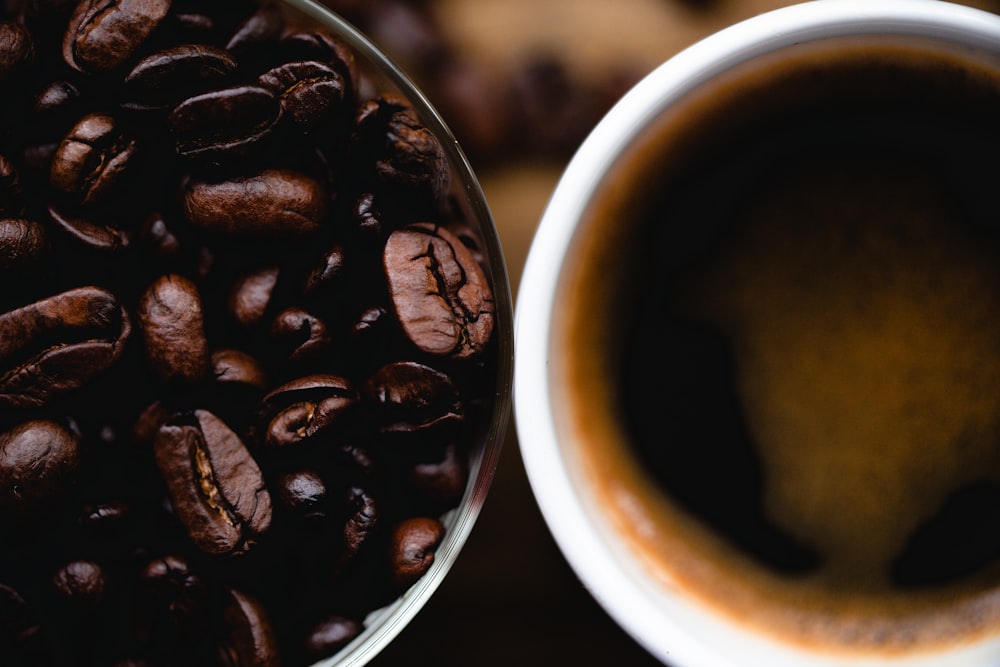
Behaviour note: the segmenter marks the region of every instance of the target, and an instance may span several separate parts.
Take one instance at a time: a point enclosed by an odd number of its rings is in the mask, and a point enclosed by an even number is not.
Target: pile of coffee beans
[[[498,370],[494,302],[484,252],[442,146],[405,99],[382,88],[345,44],[282,5],[241,0],[24,0],[0,10],[0,665],[106,666],[305,665],[334,653],[362,631],[367,615],[395,599],[428,571],[446,529],[440,518],[459,504],[467,486],[471,456],[490,420]]]

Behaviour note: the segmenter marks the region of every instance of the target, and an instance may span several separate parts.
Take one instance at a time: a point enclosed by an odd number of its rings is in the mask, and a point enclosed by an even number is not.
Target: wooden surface
[[[569,568],[548,532],[527,483],[512,423],[487,504],[455,566],[423,610],[372,663],[376,666],[421,665],[490,667],[496,665],[659,665],[603,612]],[[767,0],[437,0],[439,16],[454,41],[473,58],[499,70],[516,67],[521,60],[537,52],[557,53],[576,73],[593,76],[622,61],[648,71],[681,48],[719,28],[756,13],[789,3]],[[526,156],[479,168],[473,160],[498,227],[515,293],[532,235],[565,163]],[[978,5],[997,10],[996,1],[984,0]]]

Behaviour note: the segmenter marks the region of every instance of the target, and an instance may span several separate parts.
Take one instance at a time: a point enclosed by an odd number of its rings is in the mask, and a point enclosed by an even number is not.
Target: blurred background
[[[633,83],[680,49],[725,26],[758,13],[792,3],[779,0],[321,0],[357,26],[393,57],[424,91],[457,136],[483,186],[501,238],[515,295],[532,236],[564,165],[592,126]],[[642,666],[659,664],[606,616],[572,572],[553,541],[531,494],[512,423],[485,508],[458,560],[434,596],[397,639],[371,663],[376,667],[410,664],[448,666],[540,665],[565,664]],[[964,3],[1000,13],[1000,0],[971,0]]]

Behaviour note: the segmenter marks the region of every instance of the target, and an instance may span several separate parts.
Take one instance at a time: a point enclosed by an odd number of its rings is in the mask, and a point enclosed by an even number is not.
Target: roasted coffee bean
[[[119,499],[84,506],[78,517],[78,522],[80,526],[87,534],[98,537],[110,537],[123,531],[131,519],[133,514],[132,506],[123,500]]]
[[[196,285],[188,279],[178,275],[167,275],[159,278],[150,285],[141,297],[137,313],[151,367],[159,378],[166,383],[190,385],[197,383],[207,377],[210,367],[210,358],[204,326],[204,318],[200,294]]]
[[[447,159],[442,146],[431,130],[424,125],[410,106],[399,98],[387,94],[364,103],[359,111],[356,130],[353,139],[355,151],[364,156],[364,162],[374,165],[373,178],[384,186],[399,188],[402,193],[415,193],[435,201],[439,199],[448,188],[450,176]]]
[[[360,622],[344,616],[332,615],[322,618],[309,628],[303,646],[306,657],[312,661],[317,661],[327,656],[332,655],[345,646],[362,632],[364,627]]]
[[[380,511],[378,503],[368,492],[361,488],[353,487],[347,491],[346,504],[349,511],[343,530],[343,550],[336,567],[342,567],[358,555],[380,526]]]
[[[34,57],[34,42],[31,34],[27,28],[14,22],[6,21],[0,23],[0,87],[21,75],[31,63]]]
[[[220,660],[220,667],[279,667],[281,663],[277,639],[269,618],[264,608],[258,601],[246,594],[231,589],[226,593],[225,604],[223,610],[223,630],[225,635],[218,643],[218,656]]]
[[[284,113],[296,126],[305,131],[311,130],[332,116],[344,101],[346,87],[341,75],[330,66],[316,61],[302,61],[283,64],[268,71],[261,75],[258,81],[260,85],[272,91],[279,99]]]
[[[304,469],[283,473],[278,477],[276,495],[281,506],[299,521],[316,521],[324,519],[329,511],[329,500],[326,486],[317,471],[308,469]]]
[[[395,314],[410,341],[422,351],[435,355],[465,358],[480,354],[492,336],[495,308],[491,289],[484,272],[468,249],[445,228],[423,223],[392,232],[385,247],[383,263]]]
[[[325,221],[328,203],[328,193],[321,182],[302,173],[285,169],[267,169],[252,175],[219,182],[191,180],[183,195],[184,212],[191,223],[200,228],[227,236],[291,240],[310,235],[320,230]]]
[[[249,52],[262,47],[270,48],[281,36],[284,30],[284,16],[275,3],[268,1],[263,3],[248,17],[237,28],[225,46],[227,50],[241,56],[247,56]]]
[[[358,396],[350,381],[340,376],[318,374],[303,377],[287,383],[275,389],[262,399],[260,411],[261,435],[263,443],[271,447],[280,448],[296,444],[332,430],[349,425],[357,410]]]
[[[131,332],[131,325],[127,313],[110,292],[94,287],[82,287],[62,293],[0,315],[0,405],[15,408],[40,407],[56,397],[77,390],[115,364],[123,353]]]
[[[55,595],[73,606],[76,610],[88,613],[92,613],[97,610],[107,594],[108,582],[104,569],[96,562],[85,560],[79,560],[70,562],[59,568],[52,577],[51,582]]]
[[[43,226],[36,222],[20,219],[0,219],[0,271],[26,267],[36,263],[44,253],[48,245],[47,235]]]
[[[139,599],[136,626],[137,633],[143,644],[194,643],[199,642],[211,626],[210,611],[210,588],[193,570],[185,559],[172,554],[156,558],[147,563],[139,573],[138,588]]]
[[[184,156],[215,159],[244,157],[270,137],[280,121],[282,108],[278,98],[269,90],[260,86],[241,85],[207,92],[188,98],[175,107],[166,118],[173,137],[177,153]]]
[[[326,326],[322,320],[299,308],[288,308],[279,313],[275,318],[271,326],[271,335],[285,358],[291,362],[298,362],[312,357],[330,345],[331,339]]]
[[[84,99],[79,87],[70,81],[64,80],[56,80],[45,85],[34,98],[31,109],[38,133],[43,136],[62,139],[65,135],[67,130],[84,114]]]
[[[242,554],[251,549],[271,525],[271,500],[260,469],[238,436],[211,413],[199,410],[190,415],[179,415],[161,427],[154,440],[154,453],[157,466],[166,484],[173,508],[191,541],[203,551],[214,556],[230,556]]]
[[[223,82],[237,70],[237,61],[229,52],[214,46],[203,44],[184,44],[163,49],[140,60],[124,79],[126,101],[123,106],[130,109],[143,110],[172,108],[181,102]]]
[[[131,241],[129,232],[116,223],[106,219],[108,214],[103,212],[96,215],[95,219],[82,215],[76,215],[68,214],[59,207],[53,204],[48,207],[49,218],[56,227],[82,246],[89,249],[107,253],[113,253],[121,251],[128,247]]]
[[[443,507],[452,507],[457,505],[465,492],[469,474],[467,459],[463,457],[457,446],[453,442],[445,448],[443,457],[438,461],[417,462],[410,471],[408,478],[411,486],[424,498]]]
[[[228,309],[231,318],[246,328],[253,327],[263,321],[268,309],[279,275],[279,267],[267,267],[257,270],[240,278],[233,284],[228,301]]]
[[[303,286],[303,293],[311,296],[324,295],[329,296],[345,283],[346,266],[345,251],[343,245],[336,242],[330,249],[325,252],[313,269],[307,276]]]
[[[365,399],[375,407],[375,416],[380,431],[389,434],[406,434],[446,428],[463,422],[464,412],[456,387],[447,375],[433,368],[414,362],[392,362],[379,369],[367,379],[364,389]]]
[[[393,529],[390,544],[390,576],[394,584],[400,588],[408,587],[424,575],[434,562],[435,552],[444,535],[444,526],[439,520],[425,517],[414,517],[401,522]]]
[[[54,503],[64,496],[74,482],[81,464],[80,435],[63,424],[50,420],[34,420],[25,422],[5,432],[0,435],[0,516],[27,517],[39,509],[52,509]]]
[[[107,198],[124,179],[129,172],[137,150],[136,141],[122,132],[119,124],[112,116],[104,114],[91,114],[82,118],[70,131],[60,144],[52,161],[51,172],[52,185],[58,190],[86,204],[96,203]]]
[[[85,72],[105,72],[117,68],[130,58],[142,46],[169,11],[172,0],[82,0],[71,17],[63,42],[63,58],[70,67]]]
[[[267,386],[266,374],[257,359],[240,350],[232,349],[215,350],[211,355],[212,376],[217,383],[240,384],[263,391]]]
[[[278,46],[285,62],[315,61],[330,65],[341,76],[345,89],[344,99],[353,100],[358,74],[357,64],[353,53],[325,30],[293,32],[284,36]]]
[[[30,625],[30,608],[21,595],[12,587],[0,582],[0,636],[14,637]]]

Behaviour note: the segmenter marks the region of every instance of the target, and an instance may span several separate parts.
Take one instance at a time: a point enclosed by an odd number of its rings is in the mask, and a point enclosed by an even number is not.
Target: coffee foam
[[[621,323],[638,302],[621,300],[629,265],[642,242],[631,234],[644,215],[634,191],[657,193],[714,123],[729,122],[734,104],[756,104],[796,77],[800,99],[826,87],[823,81],[800,71],[821,62],[892,62],[894,66],[962,70],[996,83],[975,63],[898,44],[876,48],[857,40],[817,45],[795,57],[781,53],[755,73],[749,87],[746,72],[734,73],[666,112],[597,196],[560,287],[567,306],[556,316],[554,346],[572,355],[553,354],[552,375],[568,392],[555,417],[568,442],[591,442],[565,454],[593,491],[590,510],[626,541],[631,555],[661,584],[760,632],[799,645],[848,654],[873,651],[888,654],[942,647],[991,635],[1000,629],[1000,572],[994,567],[976,579],[937,588],[898,592],[879,574],[918,520],[932,513],[951,484],[981,476],[999,479],[1000,391],[1000,270],[995,252],[947,230],[948,205],[936,199],[937,189],[902,175],[897,196],[887,200],[868,175],[851,171],[801,175],[800,197],[812,201],[809,178],[854,194],[852,202],[840,197],[804,234],[800,206],[779,197],[761,201],[738,238],[734,236],[710,269],[691,278],[682,308],[731,331],[739,362],[738,387],[770,478],[785,480],[767,487],[766,510],[787,531],[821,547],[832,566],[815,574],[792,578],[762,567],[676,506],[641,467],[622,438],[621,414],[603,409],[615,402],[616,361],[603,351],[623,346]],[[873,227],[852,219],[849,208],[874,202],[881,208]],[[804,447],[817,451],[815,463],[804,468],[798,455]],[[882,255],[895,262],[889,273],[869,268]],[[900,220],[906,220],[907,253],[897,245]],[[684,230],[672,250],[681,255],[692,234]],[[902,507],[909,520],[893,521]],[[760,262],[765,248],[774,261]]]

